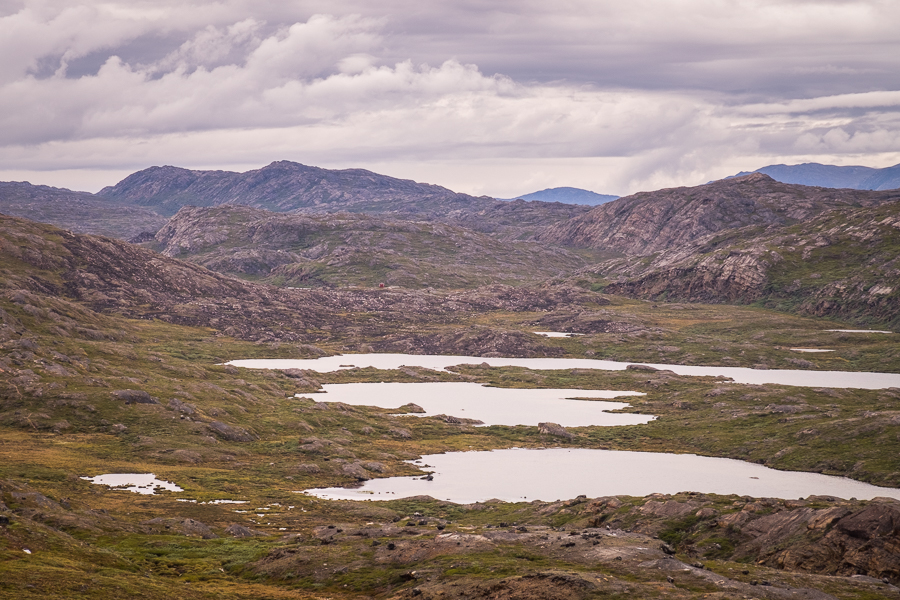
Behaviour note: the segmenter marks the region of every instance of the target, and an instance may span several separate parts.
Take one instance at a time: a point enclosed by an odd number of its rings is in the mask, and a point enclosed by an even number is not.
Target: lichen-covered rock
[[[371,477],[361,465],[357,463],[349,463],[343,465],[342,470],[344,474],[355,478],[360,481],[364,481],[370,479]]]
[[[539,433],[569,439],[574,437],[574,435],[568,431],[562,426],[555,423],[543,422],[538,424]]]
[[[187,415],[194,415],[198,412],[195,404],[187,403],[175,398],[171,398],[166,406],[171,410]]]
[[[254,440],[255,436],[246,430],[242,428],[228,425],[218,421],[213,421],[206,424],[211,431],[220,437],[229,441],[242,442],[249,442]]]

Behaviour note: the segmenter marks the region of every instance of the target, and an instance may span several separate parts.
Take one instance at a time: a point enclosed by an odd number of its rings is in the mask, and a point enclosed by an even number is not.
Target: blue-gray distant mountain
[[[609,202],[618,198],[619,196],[595,193],[595,192],[583,189],[570,187],[558,187],[547,189],[516,197],[515,199],[522,199],[528,201],[536,200],[543,202],[558,202],[566,204],[576,204],[594,206]]]
[[[880,169],[861,166],[843,166],[825,165],[817,163],[805,163],[797,165],[787,165],[781,164],[768,166],[758,169],[754,172],[766,174],[777,181],[784,183],[833,188],[841,188],[865,190],[887,190],[900,188],[900,164],[890,167]],[[746,175],[750,172],[741,172],[733,177]]]

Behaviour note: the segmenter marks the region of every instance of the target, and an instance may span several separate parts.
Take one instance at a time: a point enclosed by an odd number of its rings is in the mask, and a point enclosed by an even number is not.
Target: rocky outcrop
[[[900,584],[900,502],[885,497],[868,502],[847,501],[831,497],[811,497],[805,500],[750,499],[743,498],[727,504],[713,501],[713,497],[691,493],[687,499],[653,494],[642,506],[623,512],[623,502],[616,498],[599,498],[586,504],[584,512],[593,516],[589,522],[593,526],[604,524],[614,527],[627,523],[635,531],[658,537],[672,543],[681,554],[754,562],[782,569],[846,576],[863,575]]]
[[[196,536],[205,539],[214,539],[218,537],[207,525],[199,521],[188,518],[155,518],[142,523],[144,529],[147,533],[162,534],[179,534],[191,537]]]
[[[266,536],[267,534],[247,527],[239,524],[232,524],[225,528],[225,533],[236,538],[245,538],[262,536]]]
[[[574,437],[574,435],[559,424],[547,422],[540,422],[538,426],[539,433],[543,435],[548,435],[556,437],[561,437],[566,439],[570,439]]]
[[[257,437],[241,427],[232,426],[218,421],[212,421],[206,424],[206,425],[213,433],[222,438],[229,441],[240,442],[248,442],[253,441]]]

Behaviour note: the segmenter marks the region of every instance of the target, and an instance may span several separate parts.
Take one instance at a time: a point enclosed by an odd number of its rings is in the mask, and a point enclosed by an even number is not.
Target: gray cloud
[[[192,167],[258,166],[281,157],[324,166],[366,166],[401,176],[419,177],[457,189],[505,196],[532,191],[523,185],[577,185],[611,193],[698,182],[774,162],[818,161],[883,166],[900,161],[900,40],[893,26],[900,21],[900,4],[884,1],[687,0],[675,3],[657,0],[537,2],[533,0],[425,3],[408,0],[301,2],[227,0],[186,5],[168,1],[65,2],[24,0],[0,17],[0,176],[40,179],[40,171],[121,172],[163,162]]]

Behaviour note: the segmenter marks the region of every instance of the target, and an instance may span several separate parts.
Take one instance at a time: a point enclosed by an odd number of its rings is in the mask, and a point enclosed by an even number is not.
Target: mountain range
[[[326,287],[396,285],[411,288],[464,289],[495,282],[517,285],[568,278],[622,294],[651,299],[663,298],[711,302],[768,302],[790,311],[900,326],[900,279],[895,264],[896,227],[889,226],[900,192],[786,184],[760,172],[694,186],[637,193],[595,206],[521,199],[505,201],[456,193],[442,187],[393,178],[358,169],[334,171],[282,161],[245,173],[154,167],[136,173],[94,195],[20,183],[0,185],[0,205],[7,213],[50,222],[85,233],[105,233],[144,244],[147,248],[241,278],[284,287]],[[861,241],[852,228],[866,228],[870,236]],[[788,240],[804,240],[797,256]],[[805,275],[807,258],[819,266]]]
[[[843,166],[825,165],[817,163],[805,163],[797,165],[771,165],[758,169],[753,172],[766,174],[779,182],[803,185],[833,188],[844,188],[866,190],[887,190],[900,188],[900,164],[890,167],[880,169],[862,166]],[[750,172],[740,172],[733,177],[746,176]]]

